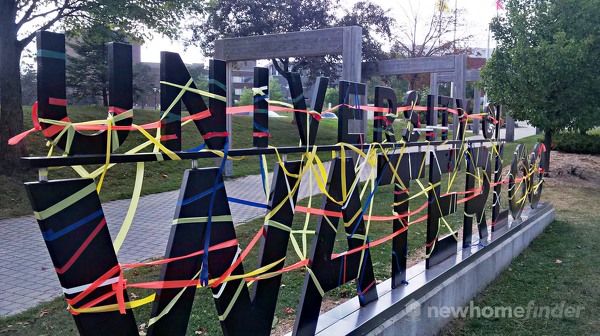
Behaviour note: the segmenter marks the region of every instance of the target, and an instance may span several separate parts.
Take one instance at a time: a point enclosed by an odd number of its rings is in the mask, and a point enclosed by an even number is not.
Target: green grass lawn
[[[53,301],[38,306],[25,312],[9,318],[0,319],[0,333],[5,332],[12,335],[37,335],[41,334],[54,335],[76,335],[76,329],[71,317],[65,309],[65,304],[63,298],[58,298]],[[210,291],[202,287],[197,293],[187,333],[193,336],[195,331],[216,335],[221,334]],[[285,285],[281,287],[276,313],[277,321],[290,323],[293,319],[301,292],[301,288],[305,273],[300,270],[283,274],[283,281]],[[391,245],[387,243],[371,249],[371,253],[376,279],[381,280],[389,279],[391,271]],[[374,197],[373,215],[390,215],[392,211],[393,186],[381,186]],[[412,225],[409,231],[409,241],[410,255],[418,255],[425,242],[426,223]],[[261,227],[262,217],[235,228],[241,246],[245,246]],[[157,280],[159,276],[159,267],[151,267],[127,272],[127,278],[130,283]],[[326,299],[334,302],[356,296],[355,284],[350,283],[328,293]],[[373,240],[387,235],[392,232],[391,222],[371,222],[369,236]],[[448,217],[448,221],[455,230],[461,227],[463,206],[459,205],[457,212]],[[147,323],[151,306],[144,306],[135,310],[137,324]],[[255,249],[244,262],[246,271],[252,270],[257,261],[257,249]],[[464,191],[464,173],[460,172],[450,191]],[[336,241],[335,252],[346,251],[345,235],[340,231]],[[297,213],[294,219],[294,229],[300,229],[304,222],[305,214]],[[290,243],[286,263],[291,264],[299,260]],[[151,293],[149,291],[138,289],[128,289],[131,296],[142,297]],[[410,202],[413,211],[424,202],[426,198],[422,197]],[[505,159],[508,160],[516,144],[508,144],[504,154]],[[313,198],[313,208],[321,205],[322,196]],[[522,140],[530,147],[537,140],[533,137]],[[313,215],[308,230],[314,230],[316,223]],[[442,183],[447,184],[449,178],[445,177]],[[306,204],[308,199],[304,199],[299,204]],[[308,235],[309,245],[313,237]],[[422,179],[423,183],[427,184],[426,179]],[[448,234],[444,230],[441,235]],[[545,196],[551,192],[545,191]]]

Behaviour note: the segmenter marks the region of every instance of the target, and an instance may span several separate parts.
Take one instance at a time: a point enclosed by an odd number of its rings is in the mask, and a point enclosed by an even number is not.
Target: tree
[[[25,105],[32,105],[37,99],[37,73],[36,69],[32,66],[26,66],[23,70],[21,74],[22,103]]]
[[[271,77],[269,80],[269,99],[276,101],[284,101],[285,99],[281,89],[281,86],[278,79]],[[254,99],[254,94],[251,88],[244,88],[237,104],[237,106],[253,105]]]
[[[244,88],[240,97],[239,101],[237,102],[237,106],[243,106],[252,105],[253,103],[253,91],[249,88]]]
[[[96,21],[110,22],[113,28],[118,27],[140,40],[147,36],[151,30],[172,36],[176,36],[179,29],[179,21],[184,12],[188,18],[200,13],[204,4],[193,0],[167,0],[163,1],[119,0],[1,0],[0,4],[0,174],[13,174],[18,166],[18,157],[27,153],[24,146],[7,146],[8,139],[23,130],[23,118],[20,73],[20,59],[24,48],[31,43],[35,36],[35,31],[49,29],[60,24],[63,29],[74,30],[90,27]]]
[[[325,109],[338,105],[339,101],[339,92],[338,88],[330,87],[329,86],[326,91],[324,103]]]
[[[363,28],[362,37],[362,60],[369,62],[380,60],[390,56],[382,49],[383,45],[391,42],[392,38],[392,31],[396,21],[390,15],[389,10],[385,10],[378,5],[367,1],[359,1],[353,5],[351,9],[344,9],[344,15],[334,24],[337,26],[359,26]]]
[[[269,98],[270,100],[279,101],[285,101],[284,95],[283,95],[281,87],[279,80],[273,77],[272,76],[269,80]]]
[[[367,100],[373,102],[374,100],[375,86],[386,86],[392,88],[396,94],[396,96],[400,98],[403,97],[408,89],[408,85],[407,81],[402,79],[397,76],[372,76],[367,82]]]
[[[433,12],[430,17],[426,17],[415,10],[414,1],[407,1],[409,7],[404,10],[405,21],[398,29],[399,34],[395,36],[391,51],[391,56],[395,58],[411,58],[437,56],[463,53],[468,50],[468,43],[473,36],[458,30],[463,27],[461,17],[465,11],[456,7],[452,12],[446,0],[437,0]],[[414,74],[405,77],[409,80],[410,89],[418,89],[424,85],[428,85],[428,76],[423,76],[419,74]]]
[[[153,88],[159,87],[159,79],[156,73],[153,73],[152,68],[148,64],[142,63],[135,63],[132,68],[133,76],[133,88],[134,102],[139,105],[143,109],[151,103],[146,100],[153,92]],[[156,108],[153,104],[151,108]]]
[[[516,119],[525,120],[544,131],[544,143],[547,151],[544,158],[547,171],[550,166],[550,152],[553,135],[557,132],[569,128],[592,127],[599,124],[600,112],[594,99],[600,94],[600,61],[597,56],[600,51],[600,39],[597,34],[600,23],[600,7],[597,0],[509,0],[506,5],[506,16],[494,18],[490,27],[498,43],[496,50],[482,72],[483,83],[492,101],[502,104]]]
[[[209,70],[202,64],[196,64],[189,65],[188,70],[195,83],[196,87],[201,90],[208,91],[209,89],[208,85],[209,75]]]
[[[67,84],[72,90],[71,95],[78,101],[85,99],[101,97],[103,106],[108,106],[108,84],[107,69],[108,69],[106,44],[110,42],[127,42],[128,36],[123,32],[110,29],[106,24],[100,23],[95,23],[89,27],[69,36],[68,46],[74,51],[75,55],[69,59],[66,70],[67,76]]]
[[[390,37],[394,20],[378,5],[365,1],[361,1],[355,4],[351,10],[344,11],[339,19],[332,14],[336,9],[334,0],[267,0],[258,2],[246,0],[209,1],[206,18],[201,24],[192,26],[193,31],[192,42],[198,41],[205,54],[210,55],[214,52],[214,41],[223,38],[248,36],[301,31],[348,25],[358,25],[363,27],[363,59],[372,59],[382,55],[381,44],[374,37]],[[339,55],[326,55],[321,57],[281,58],[272,60],[273,64],[281,75],[288,78],[289,72],[302,70],[312,79],[319,75],[328,76],[333,80],[339,78],[340,60]]]

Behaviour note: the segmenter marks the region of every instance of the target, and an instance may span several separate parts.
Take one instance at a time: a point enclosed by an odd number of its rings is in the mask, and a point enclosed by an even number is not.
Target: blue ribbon
[[[202,150],[206,147],[206,143],[203,143],[199,145],[193,148],[191,148],[183,151],[186,152],[198,152]]]
[[[211,188],[182,200],[177,203],[178,206],[184,206],[207,196],[211,194],[224,187],[224,183],[219,183],[221,184],[216,184]]]
[[[255,130],[262,132],[270,133],[269,132],[269,130],[263,126],[255,122],[253,122],[253,126]],[[261,166],[262,168],[262,164],[261,162]],[[261,161],[262,163],[262,160]]]
[[[378,188],[380,183],[383,176],[383,174],[381,174],[377,180],[372,192],[371,191],[369,195],[366,202],[361,210],[360,218],[359,216],[358,219],[362,218],[367,208]],[[355,225],[351,234],[350,235],[351,238],[355,233],[359,225]],[[394,152],[396,148],[396,147],[395,143],[392,148],[392,152]]]
[[[268,209],[269,209],[269,206],[265,204],[259,203],[241,199],[230,197],[228,197],[228,201],[234,203],[236,203],[253,207]]]
[[[86,224],[99,217],[103,217],[103,213],[102,209],[100,209],[88,215],[74,223],[71,224],[56,232],[51,229],[49,229],[41,233],[46,241],[52,241],[57,239],[73,231]]]
[[[223,186],[223,183],[218,183],[221,177],[227,161],[227,157],[229,148],[228,140],[226,137],[223,152],[224,156],[223,157],[215,179],[215,184],[210,192],[212,191],[208,211],[208,215],[207,224],[205,232],[204,249],[201,272],[200,277],[200,284],[204,286],[208,286],[208,260],[211,236],[212,220],[212,215],[214,203],[216,196],[216,190]]]

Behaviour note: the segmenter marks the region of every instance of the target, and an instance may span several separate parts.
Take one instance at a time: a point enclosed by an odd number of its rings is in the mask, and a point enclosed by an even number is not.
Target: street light
[[[156,111],[157,107],[157,94],[159,91],[159,89],[155,87],[152,88],[154,89],[152,89],[154,93],[154,108]]]

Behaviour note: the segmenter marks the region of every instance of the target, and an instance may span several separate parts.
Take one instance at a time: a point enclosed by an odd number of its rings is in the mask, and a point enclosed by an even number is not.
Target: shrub
[[[554,140],[554,146],[556,150],[569,153],[586,154],[600,154],[600,135],[591,134],[569,133],[565,132],[557,135]]]

